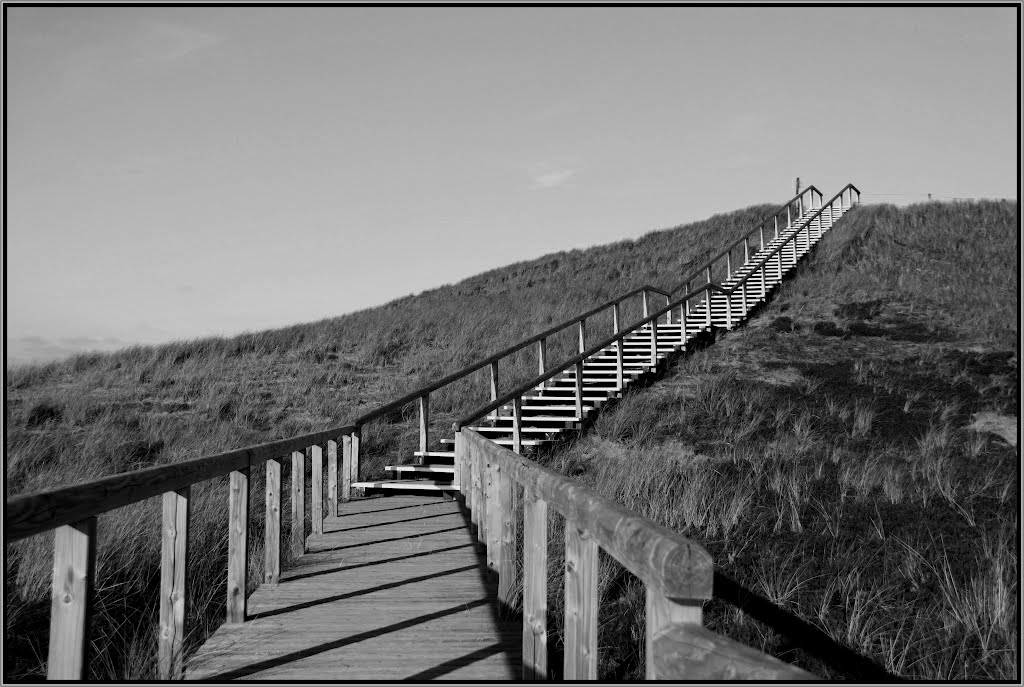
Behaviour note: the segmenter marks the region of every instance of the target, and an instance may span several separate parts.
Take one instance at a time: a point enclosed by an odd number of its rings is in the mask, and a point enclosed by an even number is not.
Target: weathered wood
[[[265,557],[264,582],[268,584],[276,584],[280,581],[281,567],[281,510],[282,462],[280,458],[273,458],[266,461],[266,502],[264,551]]]
[[[586,351],[586,319],[580,319],[578,327],[578,350],[581,354]]]
[[[351,444],[351,483],[357,483],[360,477],[361,443],[361,433],[358,428],[350,434]]]
[[[521,485],[532,490],[554,510],[577,524],[592,535],[601,548],[648,585],[660,586],[668,598],[680,602],[711,599],[713,586],[713,562],[708,552],[699,545],[671,530],[660,526],[611,500],[601,496],[577,481],[549,470],[494,443],[469,428],[462,428],[466,449],[502,466]]]
[[[644,318],[648,317],[649,313],[649,309],[648,290],[644,289],[642,292],[642,313]]]
[[[503,516],[500,505],[499,481],[501,476],[499,463],[491,458],[490,454],[485,454],[484,459],[486,463],[486,496],[485,500],[487,509],[486,518],[486,535],[487,561],[488,569],[495,574],[500,573],[501,557],[501,541]]]
[[[522,679],[526,681],[546,681],[548,668],[546,623],[547,595],[547,504],[526,489],[524,495],[524,561],[523,644]]]
[[[522,397],[517,397],[513,399],[513,445],[512,450],[516,453],[522,453]]]
[[[458,504],[433,497],[405,495],[355,500],[342,506],[339,518],[326,520],[324,535],[310,538],[309,552],[286,571],[279,586],[259,586],[248,599],[249,620],[242,626],[223,625],[187,660],[186,679],[218,683],[230,680],[282,682],[420,682],[432,679],[463,681],[469,683],[518,679],[520,671],[521,626],[517,619],[499,620],[494,612],[495,586],[482,579],[480,561]]]
[[[342,502],[348,502],[351,498],[352,468],[352,442],[350,434],[342,436],[342,457],[341,480],[341,491],[340,498]]]
[[[575,416],[582,419],[584,417],[583,412],[583,369],[584,365],[583,361],[578,361],[575,366]]]
[[[50,632],[47,674],[48,680],[85,680],[89,645],[88,633],[94,587],[96,547],[96,517],[91,517],[82,521],[60,526],[54,534],[54,561],[51,600]]]
[[[311,529],[313,534],[323,534],[323,470],[322,447],[314,444],[310,447],[311,461]]]
[[[495,361],[490,364],[490,397],[492,401],[496,400],[498,396],[498,361]],[[501,417],[501,408],[499,407],[494,409],[496,417]]]
[[[98,514],[206,480],[221,476],[274,456],[284,454],[293,449],[337,435],[345,427],[235,450],[221,454],[109,476],[84,483],[10,498],[5,502],[4,539],[9,542],[46,531],[62,525],[77,522]]]
[[[498,558],[499,573],[498,588],[498,606],[512,607],[513,603],[512,595],[517,586],[517,566],[518,524],[516,520],[518,487],[509,473],[498,469],[498,509],[500,516],[500,532],[498,540],[499,551]]]
[[[242,470],[234,471],[230,474],[229,487],[228,556],[227,585],[227,604],[226,623],[233,624],[244,622],[246,615],[246,596],[248,565],[248,504],[249,468]]]
[[[547,346],[547,338],[542,338],[537,342],[538,346],[538,374],[543,375],[546,370]]]
[[[621,390],[624,386],[624,340],[620,337],[616,342],[616,369],[617,375],[616,380],[617,384],[617,388]],[[620,308],[619,303],[615,303],[612,310],[613,316],[613,333],[618,334],[620,327]]]
[[[306,536],[305,527],[305,455],[303,451],[292,452],[291,489],[291,547],[292,555],[296,558],[304,553]]]
[[[565,633],[564,680],[597,680],[597,600],[598,544],[589,534],[580,529],[578,525],[567,518],[565,524]]]
[[[717,634],[697,624],[685,623],[669,625],[653,638],[654,668],[655,676],[647,679],[682,681],[754,681],[758,682],[777,681],[801,681],[818,679],[814,675],[759,651]]]
[[[646,666],[645,675],[648,680],[658,679],[655,661],[656,650],[654,646],[654,638],[667,627],[681,623],[702,624],[702,606],[698,603],[685,605],[676,603],[668,599],[656,588],[648,585],[645,592],[646,596],[645,607],[645,648]]]
[[[329,440],[327,443],[328,467],[328,517],[337,517],[338,509],[338,445],[336,440]]]
[[[650,363],[652,367],[657,366],[658,362],[657,357],[658,331],[657,318],[651,321],[651,346],[650,350],[651,358]]]
[[[162,506],[161,583],[160,602],[160,630],[158,642],[158,678],[162,680],[180,679],[182,674],[183,644],[188,597],[186,572],[187,568],[189,531],[189,515],[188,510],[190,486],[164,494]]]
[[[429,394],[425,394],[419,398],[419,437],[420,451],[424,452],[428,451],[429,437]],[[418,457],[416,462],[421,465],[424,461],[423,457]]]

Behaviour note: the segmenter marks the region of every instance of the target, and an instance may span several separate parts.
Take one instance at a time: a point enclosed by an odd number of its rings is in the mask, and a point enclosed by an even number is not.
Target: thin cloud
[[[557,187],[565,183],[576,174],[576,169],[563,169],[539,174],[534,177],[533,184],[533,189],[548,189]]]

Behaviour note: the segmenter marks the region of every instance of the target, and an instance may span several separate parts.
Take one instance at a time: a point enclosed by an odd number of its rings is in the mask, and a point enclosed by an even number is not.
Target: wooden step
[[[392,465],[386,466],[384,470],[402,473],[425,474],[454,474],[456,468],[452,465]]]
[[[416,457],[431,458],[455,458],[455,451],[416,451],[412,454]]]
[[[408,480],[397,479],[393,480],[367,481],[356,482],[351,484],[351,488],[373,489],[406,490],[447,491],[452,491],[456,489],[454,482],[450,481],[444,482],[440,482],[421,480]]]

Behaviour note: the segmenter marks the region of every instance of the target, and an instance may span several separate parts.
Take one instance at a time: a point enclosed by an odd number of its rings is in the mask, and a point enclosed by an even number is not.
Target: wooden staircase
[[[520,398],[520,452],[527,455],[544,445],[562,440],[568,432],[576,432],[610,400],[621,398],[631,386],[644,382],[664,368],[665,362],[687,350],[687,345],[697,337],[718,330],[731,330],[743,323],[760,304],[764,303],[829,229],[854,205],[851,193],[849,205],[833,202],[815,207],[813,193],[809,203],[801,202],[796,213],[788,213],[781,228],[777,218],[773,228],[760,227],[758,249],[751,252],[749,237],[743,240],[743,263],[733,270],[730,250],[717,258],[725,257],[723,278],[715,282],[712,272],[713,259],[706,268],[706,284],[691,293],[689,282],[672,291],[695,294],[696,302],[688,299],[679,309],[674,323],[672,310],[666,313],[665,321],[647,323],[621,340],[621,379],[619,372],[620,344],[610,344],[589,357],[576,369],[567,369],[536,386]],[[389,465],[385,468],[395,478],[353,482],[351,488],[391,493],[435,491],[454,493],[460,489],[456,481],[454,438],[441,438],[439,443],[445,450],[415,452],[413,463]],[[513,403],[508,403],[488,413],[481,423],[470,428],[502,447],[514,448]],[[577,369],[583,373],[578,384]]]

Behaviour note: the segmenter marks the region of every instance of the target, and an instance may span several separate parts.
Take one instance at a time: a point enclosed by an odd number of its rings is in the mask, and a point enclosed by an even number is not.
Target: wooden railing
[[[574,480],[544,468],[464,427],[456,436],[456,461],[471,487],[462,492],[479,540],[485,548],[488,569],[498,576],[498,603],[507,607],[516,605],[512,596],[522,580],[522,680],[545,680],[548,676],[547,635],[547,511],[549,506],[565,518],[564,680],[597,680],[598,638],[598,550],[603,549],[644,583],[646,589],[645,678],[664,680],[803,680],[815,678],[806,672],[702,628],[702,604],[713,597],[713,559],[703,547],[598,494]],[[518,558],[520,523],[516,517],[518,501],[522,500],[522,562]]]
[[[54,529],[54,558],[48,674],[49,679],[84,679],[87,661],[90,602],[94,589],[97,515],[156,496],[163,498],[160,619],[158,674],[161,679],[181,676],[185,610],[189,599],[185,571],[188,549],[190,487],[206,480],[229,475],[228,551],[226,617],[230,624],[244,621],[246,606],[249,474],[262,464],[266,472],[265,581],[272,584],[280,579],[282,463],[291,456],[291,551],[301,555],[305,546],[305,480],[307,456],[312,468],[312,533],[322,532],[324,511],[323,483],[325,451],[327,478],[326,515],[336,515],[338,502],[350,499],[352,484],[360,479],[361,429],[367,423],[415,401],[419,405],[420,451],[429,450],[429,394],[488,366],[491,403],[454,425],[458,432],[475,419],[507,403],[514,402],[516,451],[520,436],[519,399],[526,391],[573,365],[580,371],[583,360],[611,343],[619,342],[618,383],[623,386],[622,338],[649,323],[652,329],[652,360],[656,360],[658,319],[664,316],[669,324],[676,306],[685,325],[686,303],[702,292],[672,299],[672,292],[645,285],[520,342],[507,349],[364,414],[342,426],[211,456],[120,474],[62,488],[14,497],[6,500],[4,538],[9,543]],[[539,377],[499,397],[498,363],[533,343],[537,345]],[[552,368],[547,361],[547,338],[575,325],[578,329],[580,354]],[[614,336],[587,348],[587,320],[610,308],[612,313]],[[643,301],[643,319],[627,328],[620,327],[620,308],[626,300],[639,295]],[[667,305],[653,312],[649,301],[652,293],[665,297]],[[456,470],[456,489],[469,477],[461,468]],[[708,282],[705,291],[736,292]],[[577,394],[578,411],[582,403],[582,392]],[[837,198],[847,191],[860,193],[850,185]],[[820,193],[810,186],[804,194]],[[792,205],[792,201],[777,212],[776,216]],[[803,204],[802,194],[794,199]]]

